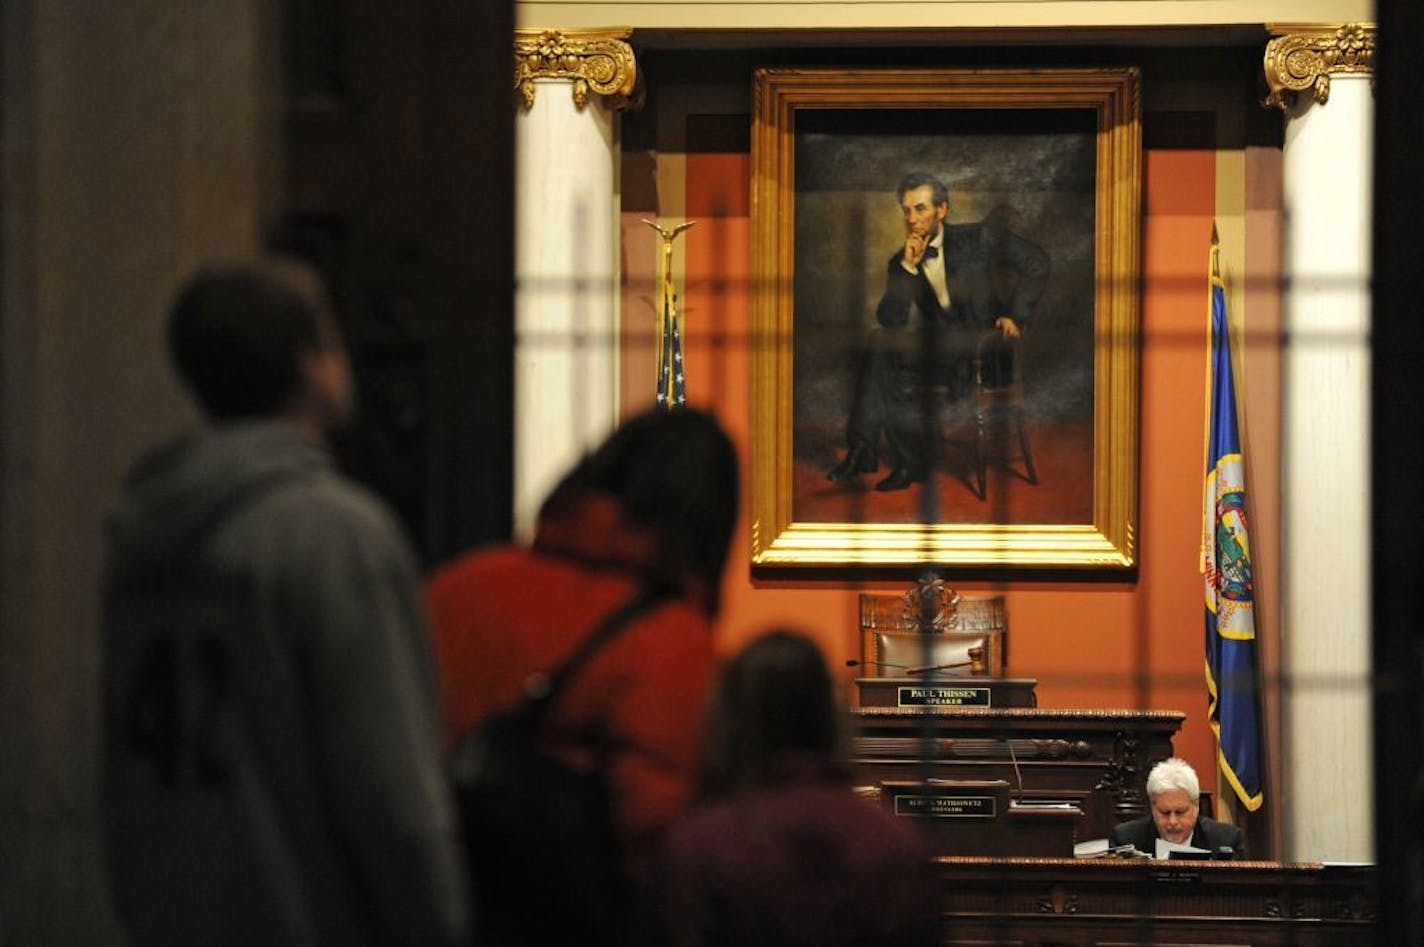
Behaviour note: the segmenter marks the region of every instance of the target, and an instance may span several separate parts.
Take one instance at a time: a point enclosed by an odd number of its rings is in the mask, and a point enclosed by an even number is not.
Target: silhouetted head
[[[711,614],[718,610],[722,575],[738,511],[739,476],[736,450],[713,415],[690,407],[671,410],[653,409],[625,421],[596,450],[575,467],[546,502],[541,517],[568,496],[590,491],[612,497],[626,520],[652,537],[654,548],[651,564],[668,579],[695,583]]]
[[[765,634],[746,645],[722,667],[709,710],[704,765],[704,788],[711,793],[734,793],[772,782],[788,760],[808,760],[833,766],[842,764],[842,726],[833,682],[818,645],[808,637],[795,631],[780,629]]]
[[[306,265],[284,258],[268,259],[199,269],[180,292],[170,312],[168,331],[169,350],[177,371],[209,416],[220,420],[290,416],[309,422],[326,434],[349,421],[353,400],[350,372],[319,277]]]

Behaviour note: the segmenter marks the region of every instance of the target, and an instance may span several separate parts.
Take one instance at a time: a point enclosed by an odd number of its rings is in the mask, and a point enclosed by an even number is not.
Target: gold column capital
[[[1299,94],[1309,90],[1317,103],[1324,104],[1328,101],[1331,74],[1372,74],[1376,45],[1376,30],[1373,24],[1351,24],[1323,26],[1268,24],[1267,28],[1275,37],[1268,42],[1264,57],[1264,72],[1269,92],[1262,105],[1290,109]]]
[[[576,108],[584,109],[590,92],[610,98],[610,107],[617,108],[625,104],[636,86],[636,64],[632,49],[626,41],[632,34],[632,29],[601,30],[519,29],[515,31],[514,56],[514,86],[526,111],[533,107],[535,92],[534,80],[544,78],[573,79],[573,96]]]

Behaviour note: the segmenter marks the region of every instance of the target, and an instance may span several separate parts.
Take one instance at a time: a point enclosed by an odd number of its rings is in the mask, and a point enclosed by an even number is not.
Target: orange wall
[[[993,591],[1006,594],[1009,620],[1008,669],[1012,675],[1037,677],[1040,705],[1055,707],[1115,707],[1181,710],[1189,716],[1175,748],[1204,774],[1213,771],[1213,743],[1205,721],[1201,579],[1198,573],[1208,251],[1216,202],[1216,150],[1212,112],[1145,114],[1145,192],[1139,549],[1141,567],[1135,580],[951,582],[962,593]],[[749,150],[744,142],[701,149],[687,129],[696,119],[689,108],[671,144],[684,161],[680,192],[652,207],[625,192],[624,249],[650,263],[626,259],[625,314],[646,296],[655,255],[638,218],[658,213],[697,220],[682,245],[689,402],[717,412],[747,458],[750,439]],[[721,642],[730,651],[771,625],[791,625],[818,638],[834,668],[858,654],[857,594],[865,590],[901,590],[908,582],[858,582],[798,577],[752,578],[750,565],[746,493],[751,477],[743,470],[744,511],[728,568]],[[625,380],[626,407],[637,407],[636,386]],[[708,120],[746,123],[745,115],[714,115]],[[625,333],[645,333],[642,321],[625,327]]]

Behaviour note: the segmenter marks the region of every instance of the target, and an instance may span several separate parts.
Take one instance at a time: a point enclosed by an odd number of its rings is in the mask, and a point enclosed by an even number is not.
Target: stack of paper
[[[1155,843],[1155,858],[1160,859],[1168,859],[1173,857],[1182,858],[1192,858],[1211,859],[1211,851],[1184,844],[1174,843],[1158,837]]]
[[[1139,857],[1150,857],[1145,853],[1141,852],[1129,843],[1118,846],[1112,846],[1107,838],[1100,838],[1077,843],[1074,847],[1074,856],[1080,858],[1122,857],[1126,858]]]

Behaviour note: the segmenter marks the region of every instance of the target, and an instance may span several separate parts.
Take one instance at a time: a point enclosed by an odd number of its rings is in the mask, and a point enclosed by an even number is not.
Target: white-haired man
[[[1119,824],[1111,832],[1110,841],[1113,846],[1131,844],[1140,851],[1153,853],[1157,838],[1218,853],[1221,849],[1229,849],[1234,859],[1247,858],[1244,836],[1240,828],[1199,815],[1200,785],[1196,773],[1186,761],[1173,757],[1160,762],[1150,771],[1146,786],[1151,805],[1151,815]]]

